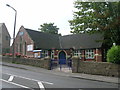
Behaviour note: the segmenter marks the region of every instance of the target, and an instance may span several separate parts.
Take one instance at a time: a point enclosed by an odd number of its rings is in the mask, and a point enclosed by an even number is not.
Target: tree
[[[116,43],[116,45],[120,45],[120,1],[118,2],[81,2],[77,0],[74,4],[75,4],[75,8],[78,10],[74,12],[73,16],[74,16],[73,20],[70,20],[69,22],[72,30],[71,33],[96,33],[94,32],[102,33],[100,32],[104,33],[105,40],[103,41],[105,42],[109,42],[110,46],[112,43]]]
[[[37,29],[40,30],[42,32],[54,34],[58,34],[59,27],[58,29],[57,26],[54,26],[54,23],[48,23],[50,24],[44,23],[43,25],[39,25],[42,27]]]

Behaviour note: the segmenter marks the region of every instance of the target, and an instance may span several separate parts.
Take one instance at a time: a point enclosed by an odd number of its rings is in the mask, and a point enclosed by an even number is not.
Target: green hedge
[[[120,64],[120,46],[112,46],[111,49],[108,50],[107,55],[107,61],[113,63]]]

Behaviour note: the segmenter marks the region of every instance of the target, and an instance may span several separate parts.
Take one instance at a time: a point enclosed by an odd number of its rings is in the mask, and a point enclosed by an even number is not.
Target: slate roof
[[[103,38],[102,34],[72,34],[74,35],[69,35],[60,37],[61,45],[62,48],[65,49],[73,48],[76,49],[81,49],[96,48],[100,48],[102,46],[102,42],[98,42],[101,40],[103,40]]]
[[[9,36],[10,39],[11,37],[6,26],[5,23],[0,23],[0,27],[3,27],[3,28],[0,28],[0,33],[2,33],[3,32],[3,30],[5,30]],[[3,29],[4,28],[4,29]]]
[[[26,29],[25,27],[25,29],[28,33],[32,40],[34,41],[36,48],[46,49],[59,48],[60,48],[59,43],[59,35],[57,35],[46,33],[41,32],[29,29]]]
[[[80,49],[94,48],[98,48],[102,47],[102,42],[97,42],[98,40],[102,40],[104,39],[102,35],[103,34],[90,34],[92,35],[88,34],[75,34],[63,36],[61,36],[53,34],[45,33],[29,29],[26,29],[25,27],[25,29],[28,33],[31,38],[34,42],[36,46],[36,48],[45,49],[53,49],[51,48],[60,49],[71,49],[69,48]]]

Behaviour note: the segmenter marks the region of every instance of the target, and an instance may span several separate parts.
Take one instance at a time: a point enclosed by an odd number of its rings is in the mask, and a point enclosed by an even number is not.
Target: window
[[[94,51],[92,50],[85,50],[85,58],[88,59],[94,59]]]
[[[20,35],[20,42],[22,42],[22,37]]]
[[[6,36],[6,40],[9,40],[9,36]]]
[[[54,50],[52,50],[51,53],[51,59],[54,59]]]
[[[47,57],[48,55],[48,51],[47,50],[43,50],[41,53],[41,57]]]
[[[81,51],[79,50],[75,50],[74,52],[74,56],[78,56],[81,60]]]
[[[22,44],[20,42],[20,53],[22,53]]]
[[[44,56],[47,57],[48,55],[48,51],[46,49],[44,52]]]
[[[25,41],[24,47],[25,53],[24,51],[25,56],[26,54],[27,49],[26,48],[27,46]]]
[[[16,44],[16,52],[18,52],[18,44]]]

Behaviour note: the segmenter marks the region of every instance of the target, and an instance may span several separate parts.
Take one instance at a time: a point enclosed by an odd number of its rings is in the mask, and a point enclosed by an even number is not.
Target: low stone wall
[[[119,75],[120,69],[120,65],[106,62],[100,62],[86,61],[80,61],[78,57],[73,57],[72,60],[73,61],[72,65],[73,69],[72,72],[75,73],[83,73],[97,75],[110,76],[115,77],[119,77],[120,73]]]
[[[27,58],[14,58],[14,62],[12,57],[2,57],[2,61],[4,62],[15,63],[19,64],[30,65],[39,67],[44,68],[49,70],[50,68],[50,58],[48,57],[41,59]]]

